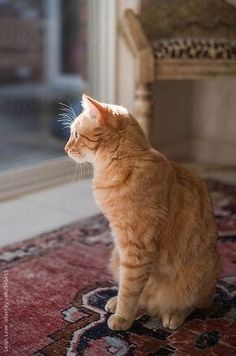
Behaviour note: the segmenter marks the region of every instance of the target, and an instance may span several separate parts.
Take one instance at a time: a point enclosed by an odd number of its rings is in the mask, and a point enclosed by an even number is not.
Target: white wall
[[[236,78],[230,78],[194,82],[193,95],[192,127],[191,134],[194,139],[193,142],[193,153],[196,159],[207,162],[226,164],[236,164]]]
[[[183,158],[186,159],[191,157],[191,152],[189,139],[191,130],[192,104],[193,84],[195,84],[191,81],[164,81],[156,81],[153,92],[153,98],[154,104],[152,121],[151,126],[151,141],[154,146],[165,154],[170,158],[175,159],[179,159]]]
[[[194,157],[199,160],[213,163],[230,164],[236,164],[236,77],[231,77],[229,78],[223,78],[215,80],[198,81],[194,82],[193,93],[193,106],[192,127],[191,134],[193,138],[192,144]],[[231,3],[236,6],[236,0],[227,0]]]
[[[212,80],[186,81],[159,81],[155,83],[154,98],[154,106],[151,131],[151,140],[154,146],[173,159],[188,158],[207,163],[226,164],[236,164],[236,78],[230,77]]]
[[[173,158],[191,158],[201,161],[210,163],[231,164],[236,164],[236,77],[213,80],[187,81],[159,81],[155,84],[154,95],[154,103],[153,118],[151,126],[151,140],[154,146]],[[118,38],[118,48],[117,61],[118,65],[117,82],[117,102],[132,111],[133,109],[135,81],[134,64],[134,60],[121,35],[119,33]],[[138,1],[134,0],[128,0],[126,1],[118,1],[123,4],[119,8],[119,17],[122,16],[125,7],[129,7],[130,5],[138,10],[139,6]],[[227,0],[230,2],[236,5],[236,0]]]

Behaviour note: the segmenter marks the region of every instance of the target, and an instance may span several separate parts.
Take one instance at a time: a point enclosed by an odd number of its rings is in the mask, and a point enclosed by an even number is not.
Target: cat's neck
[[[102,154],[97,156],[93,166],[94,166],[94,184],[98,187],[115,187],[121,184],[130,176],[137,162],[140,162],[143,156],[146,156],[150,154],[150,150],[140,150],[138,149],[126,150],[121,149],[112,155],[108,154]]]
[[[109,142],[109,147],[105,147],[105,148],[97,152],[95,158],[93,166],[94,166],[94,182],[99,182],[99,184],[103,184],[112,185],[116,183],[124,181],[130,173],[135,162],[140,161],[140,158],[144,155],[148,155],[150,152],[151,146],[142,136],[141,139],[136,139],[132,135],[128,133],[128,135],[119,135],[115,136],[111,146]]]

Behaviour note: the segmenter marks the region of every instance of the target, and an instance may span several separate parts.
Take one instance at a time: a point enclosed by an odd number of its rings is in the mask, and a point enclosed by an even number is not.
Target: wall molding
[[[90,164],[83,163],[77,167],[75,163],[71,161],[66,157],[53,159],[31,165],[27,165],[24,167],[10,169],[0,172],[0,202],[15,198],[26,194],[51,187],[60,185],[86,178],[92,177],[92,168]]]
[[[119,3],[115,0],[88,0],[89,17],[88,30],[89,58],[89,94],[95,97],[99,100],[110,102],[115,102],[116,98],[116,69],[117,31],[117,5]]]
[[[100,100],[111,103],[120,103],[120,93],[125,89],[126,85],[132,88],[132,82],[134,81],[132,57],[122,39],[118,30],[118,22],[124,11],[128,7],[138,11],[140,4],[140,0],[88,0],[89,8],[89,31],[88,35],[89,51],[89,94]]]

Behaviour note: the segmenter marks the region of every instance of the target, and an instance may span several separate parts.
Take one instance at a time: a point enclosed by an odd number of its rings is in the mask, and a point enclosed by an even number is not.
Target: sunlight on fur
[[[119,286],[118,296],[111,299],[106,306],[106,310],[112,314],[108,321],[108,326],[114,330],[126,330],[131,326],[136,316],[138,308],[144,309],[148,315],[161,317],[164,328],[177,329],[195,308],[205,308],[211,303],[218,275],[218,258],[216,250],[217,230],[211,203],[205,184],[202,179],[187,169],[169,160],[151,147],[136,119],[123,107],[101,103],[83,94],[82,104],[85,111],[75,118],[72,110],[65,116],[66,124],[70,125],[71,135],[65,147],[67,154],[78,163],[91,161],[94,170],[93,187],[96,200],[109,221],[114,237],[114,247],[110,264],[113,275]]]

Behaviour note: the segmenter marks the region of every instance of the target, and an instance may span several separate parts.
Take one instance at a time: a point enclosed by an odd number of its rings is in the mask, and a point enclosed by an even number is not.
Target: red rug
[[[228,356],[236,354],[236,325],[235,321],[236,287],[235,265],[236,259],[235,243],[236,239],[236,187],[214,182],[208,182],[212,194],[219,231],[218,245],[222,263],[221,278],[217,286],[213,305],[207,311],[196,310],[181,328],[173,332],[162,327],[158,319],[152,320],[145,316],[137,318],[132,328],[126,332],[114,332],[108,329],[106,322],[108,316],[103,309],[107,299],[116,294],[117,290],[106,267],[111,249],[111,237],[107,221],[100,215],[91,218],[43,235],[33,239],[1,249],[0,254],[1,281],[0,288],[1,321],[0,326],[0,354],[23,356],[32,355],[84,355],[88,356],[125,355],[223,355]]]

